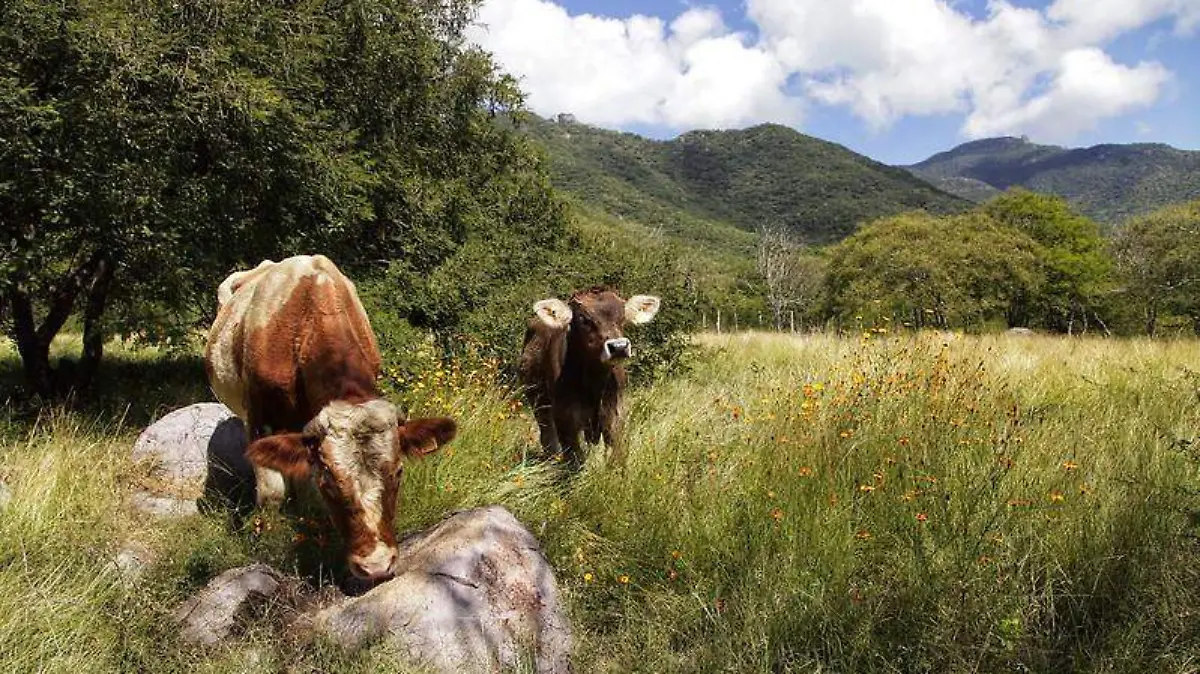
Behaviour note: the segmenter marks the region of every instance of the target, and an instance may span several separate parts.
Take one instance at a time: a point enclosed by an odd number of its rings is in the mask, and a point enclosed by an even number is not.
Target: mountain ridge
[[[845,239],[860,223],[906,211],[922,209],[941,214],[960,212],[972,206],[969,201],[945,192],[905,170],[879,162],[830,141],[808,136],[780,124],[763,124],[739,130],[694,130],[668,140],[651,139],[627,132],[612,131],[579,123],[564,115],[555,122],[531,115],[524,128],[548,153],[553,184],[576,199],[610,213],[679,231],[682,221],[699,220],[716,226],[729,225],[750,233],[765,225],[783,225],[795,238],[819,245]]]
[[[1062,197],[1083,213],[1107,225],[1116,225],[1130,217],[1144,214],[1170,204],[1200,198],[1200,151],[1184,150],[1162,143],[1104,143],[1087,147],[1073,148],[1033,143],[1026,138],[998,137],[968,142],[903,168],[947,191],[977,202],[1015,186]]]

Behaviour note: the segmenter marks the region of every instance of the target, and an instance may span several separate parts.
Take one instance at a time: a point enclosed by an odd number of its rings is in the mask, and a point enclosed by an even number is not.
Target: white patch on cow
[[[364,527],[378,536],[383,513],[384,473],[396,460],[394,449],[396,440],[398,416],[395,406],[384,400],[375,400],[356,405],[341,401],[335,401],[324,408],[317,417],[325,435],[323,445],[324,453],[337,472],[349,477],[355,488],[355,494],[349,496],[357,500],[364,513]]]
[[[645,324],[652,320],[658,312],[661,306],[661,299],[655,296],[645,295],[634,295],[628,299],[625,305],[625,314],[628,321],[633,324]]]
[[[573,315],[572,311],[566,303],[556,298],[549,298],[535,303],[533,307],[536,317],[549,327],[560,330],[570,324]]]
[[[218,287],[218,308],[223,307],[236,292],[246,283],[248,279],[258,274],[275,265],[276,263],[268,259],[263,261],[254,269],[235,272],[230,274]]]
[[[256,481],[255,490],[255,499],[258,506],[269,504],[281,504],[286,496],[286,483],[282,474],[275,470],[263,467],[251,462]]]

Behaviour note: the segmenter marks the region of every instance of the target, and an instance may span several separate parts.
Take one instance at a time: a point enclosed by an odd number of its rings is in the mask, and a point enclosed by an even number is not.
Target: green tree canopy
[[[1098,225],[1093,221],[1074,212],[1064,199],[1016,188],[994,198],[983,206],[983,211],[996,220],[1031,238],[1038,245],[1038,254],[1045,266],[1046,281],[1036,294],[1016,297],[1010,311],[1010,322],[1019,325],[1037,324],[1055,331],[1072,332],[1078,323],[1086,324],[1090,317],[1096,316],[1103,295],[1110,285],[1112,265]]]
[[[866,225],[831,251],[827,284],[830,309],[834,319],[843,325],[861,320],[870,324],[884,319],[913,327],[973,327],[1004,316],[1014,297],[1036,291],[1044,278],[1034,241],[978,211],[962,215],[940,218],[920,212],[882,219]]]
[[[1130,220],[1120,231],[1113,243],[1114,252],[1128,293],[1142,309],[1147,335],[1156,334],[1161,313],[1165,311],[1190,317],[1194,331],[1200,336],[1200,200],[1164,208],[1150,214]]]
[[[426,298],[432,273],[474,236],[521,240],[526,251],[553,244],[565,229],[564,216],[545,179],[540,157],[506,124],[494,124],[495,114],[520,109],[520,93],[483,52],[464,44],[462,33],[473,15],[475,1],[339,0],[307,3],[249,1],[5,0],[0,5],[0,277],[0,326],[17,344],[32,388],[46,394],[55,387],[48,357],[50,342],[73,314],[84,319],[83,379],[99,360],[105,336],[114,333],[161,340],[180,337],[213,311],[215,283],[235,268],[298,252],[324,252],[354,273],[387,267],[396,282],[392,302],[419,321],[438,320]]]

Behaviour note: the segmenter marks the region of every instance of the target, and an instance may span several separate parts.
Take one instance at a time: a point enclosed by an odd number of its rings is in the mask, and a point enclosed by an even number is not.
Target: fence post
[[[717,334],[721,334],[721,312],[719,308],[716,311],[716,330]]]

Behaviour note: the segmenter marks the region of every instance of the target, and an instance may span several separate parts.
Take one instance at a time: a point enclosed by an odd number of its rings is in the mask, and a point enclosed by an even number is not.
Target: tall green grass
[[[460,421],[460,436],[444,451],[406,469],[397,528],[421,529],[455,508],[504,503],[538,536],[556,570],[576,628],[578,671],[621,672],[1195,671],[1200,664],[1200,559],[1196,525],[1200,504],[1200,343],[886,334],[878,330],[854,339],[765,335],[704,336],[690,372],[633,391],[629,403],[629,462],[624,474],[609,468],[596,450],[581,475],[564,480],[555,460],[538,461],[533,421],[486,360],[426,366],[416,378],[390,370],[388,389],[413,415],[450,414]],[[390,657],[378,649],[356,654],[278,638],[282,609],[256,622],[243,642],[213,654],[178,644],[167,615],[172,606],[223,569],[257,559],[309,576],[312,564],[336,564],[336,544],[279,513],[264,512],[238,532],[217,517],[156,524],[130,515],[122,500],[139,477],[127,457],[141,420],[203,396],[183,386],[123,411],[114,392],[111,404],[30,415],[10,409],[0,450],[0,471],[15,496],[0,516],[0,671],[369,671]],[[159,560],[143,579],[130,585],[103,563],[131,538],[155,549]]]

